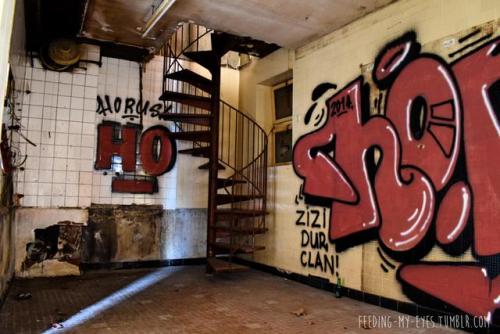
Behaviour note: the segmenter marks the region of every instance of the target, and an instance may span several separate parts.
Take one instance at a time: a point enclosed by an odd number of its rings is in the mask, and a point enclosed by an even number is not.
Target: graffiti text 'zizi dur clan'
[[[294,147],[293,163],[296,174],[303,179],[303,192],[307,199],[326,201],[330,207],[329,240],[338,243],[362,243],[361,237],[376,231],[381,246],[395,259],[411,263],[400,265],[398,278],[409,296],[425,293],[470,314],[491,318],[500,301],[500,281],[498,261],[500,252],[500,128],[498,119],[500,111],[500,38],[493,39],[451,63],[447,63],[440,56],[421,52],[414,33],[408,33],[385,47],[375,61],[372,77],[378,88],[385,91],[384,115],[369,115],[369,88],[360,76],[332,96],[324,99],[327,118],[320,128],[299,138]],[[471,245],[477,262],[415,262],[427,253],[436,242],[451,255],[457,255]],[[309,111],[304,120],[309,121],[311,116]]]
[[[325,209],[321,210],[307,208],[307,210],[296,210],[297,215],[296,226],[302,227],[301,234],[301,247],[302,249],[300,259],[302,266],[319,270],[322,272],[327,272],[333,275],[338,267],[338,256],[335,258],[334,254],[329,253],[329,245],[327,236],[324,231],[326,227],[327,222]]]

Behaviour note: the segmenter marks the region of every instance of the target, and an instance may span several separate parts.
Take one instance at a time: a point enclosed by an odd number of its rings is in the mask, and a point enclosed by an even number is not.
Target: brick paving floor
[[[22,280],[15,281],[0,312],[0,333],[43,333],[55,322],[61,322],[65,327],[61,330],[46,331],[49,333],[89,333],[93,334],[110,333],[220,333],[224,334],[241,333],[393,333],[448,333],[459,332],[449,329],[417,329],[413,323],[407,328],[398,328],[394,323],[391,329],[372,328],[368,329],[360,328],[357,315],[369,315],[385,317],[376,319],[395,320],[402,314],[346,298],[336,299],[333,294],[278,277],[255,271],[213,276],[205,275],[203,266],[165,268],[157,270],[138,270],[88,273],[80,277]],[[19,301],[14,297],[20,292],[32,292],[32,299]],[[304,309],[305,315],[297,316],[291,312]]]

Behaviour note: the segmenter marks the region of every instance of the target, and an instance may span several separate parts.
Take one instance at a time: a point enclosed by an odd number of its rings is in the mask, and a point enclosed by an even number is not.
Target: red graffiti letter
[[[170,138],[168,129],[162,126],[154,126],[145,131],[142,135],[140,144],[141,158],[144,171],[148,174],[154,176],[159,176],[170,170],[175,165],[176,149],[175,142]]]
[[[499,171],[500,161],[500,130],[498,115],[500,106],[492,104],[493,95],[489,89],[500,81],[500,56],[498,55],[500,46],[500,38],[497,38],[474,52],[466,56],[453,65],[453,70],[458,81],[461,92],[464,111],[464,141],[468,179],[474,198],[473,214],[474,222],[474,245],[476,253],[481,256],[494,255],[500,253],[500,177]]]
[[[112,122],[104,122],[98,126],[98,139],[95,169],[111,169],[112,155],[119,155],[122,159],[122,167],[124,172],[134,172],[136,169],[136,145],[138,128],[135,126],[122,126],[118,123]]]

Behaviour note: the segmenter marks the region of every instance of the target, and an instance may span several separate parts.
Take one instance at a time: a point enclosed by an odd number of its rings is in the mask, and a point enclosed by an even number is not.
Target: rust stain
[[[161,219],[163,214],[163,210],[161,206],[140,205],[93,205],[89,210],[89,222],[86,228],[83,247],[84,251],[83,261],[87,263],[103,263],[116,262],[149,260],[158,259],[160,250]]]

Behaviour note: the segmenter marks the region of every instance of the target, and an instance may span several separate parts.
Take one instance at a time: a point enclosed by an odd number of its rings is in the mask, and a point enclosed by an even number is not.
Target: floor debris
[[[64,328],[64,325],[60,323],[56,323],[58,322],[54,323],[50,326],[54,329],[60,329]]]
[[[29,292],[21,292],[16,295],[16,299],[19,300],[26,300],[31,298],[32,296],[33,295]]]
[[[297,316],[298,317],[299,317],[303,316],[307,314],[304,308],[300,308],[292,312],[291,313]]]

